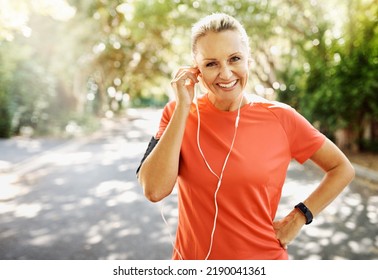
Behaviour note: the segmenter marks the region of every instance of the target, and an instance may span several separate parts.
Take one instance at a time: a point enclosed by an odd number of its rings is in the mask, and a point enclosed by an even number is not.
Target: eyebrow
[[[231,57],[237,55],[242,55],[242,53],[238,51],[239,52],[236,52],[228,56],[229,57]],[[205,58],[202,60],[207,61],[213,61],[218,59],[215,58]]]

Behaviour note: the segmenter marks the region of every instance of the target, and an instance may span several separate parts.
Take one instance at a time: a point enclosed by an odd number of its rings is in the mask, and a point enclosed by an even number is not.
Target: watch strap
[[[295,206],[294,208],[298,209],[305,217],[306,218],[306,222],[305,224],[307,225],[311,223],[313,219],[313,216],[310,210],[304,203],[301,202],[296,205]]]

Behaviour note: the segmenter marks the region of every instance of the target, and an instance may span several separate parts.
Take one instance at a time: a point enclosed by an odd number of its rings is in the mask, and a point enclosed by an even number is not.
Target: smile
[[[236,85],[236,84],[238,81],[239,80],[234,80],[236,81],[233,81],[229,83],[226,84],[222,83],[218,83],[219,86],[223,88],[231,88]]]

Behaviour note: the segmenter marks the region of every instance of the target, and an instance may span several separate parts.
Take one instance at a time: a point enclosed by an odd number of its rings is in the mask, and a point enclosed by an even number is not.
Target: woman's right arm
[[[194,84],[198,82],[196,73],[199,70],[191,68],[181,68],[172,83],[176,96],[176,105],[171,118],[164,132],[155,147],[141,165],[138,175],[139,182],[143,188],[145,196],[152,202],[158,202],[170,194],[174,188],[178,174],[179,168],[180,150],[188,116],[189,116],[190,108],[194,95]],[[188,78],[191,82],[187,83]]]
[[[185,108],[179,107],[176,103],[176,107],[169,123],[156,146],[143,162],[140,168],[138,175],[139,182],[143,188],[145,196],[152,202],[157,202],[169,195],[172,191],[177,179],[180,153],[181,145],[184,133],[189,110]]]

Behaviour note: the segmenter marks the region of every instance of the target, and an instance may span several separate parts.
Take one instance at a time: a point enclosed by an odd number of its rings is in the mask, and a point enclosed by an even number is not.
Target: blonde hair
[[[223,13],[214,13],[203,18],[193,25],[191,38],[192,44],[192,54],[195,55],[196,51],[196,47],[198,39],[204,36],[209,32],[214,32],[216,33],[229,30],[233,30],[239,32],[242,41],[246,46],[248,50],[248,53],[250,53],[250,49],[249,40],[248,36],[244,28],[241,23],[231,16]]]

